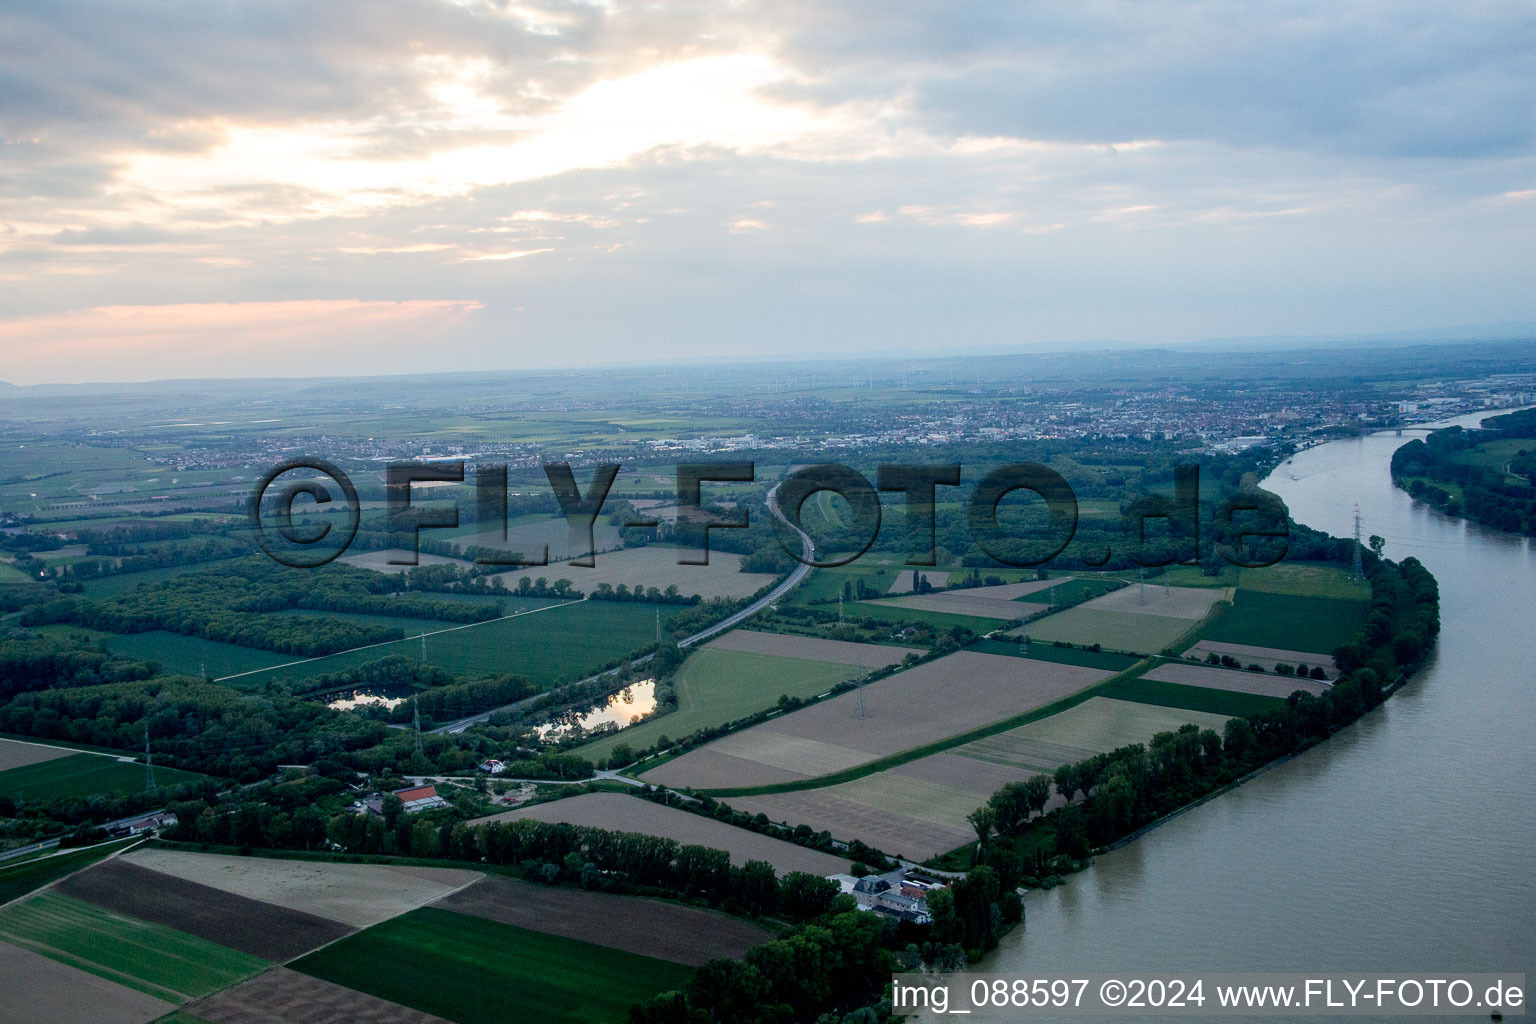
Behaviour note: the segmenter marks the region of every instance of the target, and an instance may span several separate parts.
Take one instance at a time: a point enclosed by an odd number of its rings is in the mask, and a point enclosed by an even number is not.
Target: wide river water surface
[[[1027,897],[1027,928],[1014,931],[979,969],[1047,978],[1106,972],[1128,977],[1147,972],[1341,972],[1522,971],[1536,978],[1536,545],[1445,517],[1394,489],[1388,471],[1391,453],[1421,431],[1328,442],[1299,454],[1263,483],[1286,500],[1294,520],[1339,536],[1351,535],[1353,506],[1359,503],[1365,533],[1386,537],[1387,558],[1419,557],[1435,575],[1441,588],[1442,634],[1425,669],[1381,707],[1321,745],[1112,852],[1059,888]],[[1472,427],[1484,414],[1448,421]]]

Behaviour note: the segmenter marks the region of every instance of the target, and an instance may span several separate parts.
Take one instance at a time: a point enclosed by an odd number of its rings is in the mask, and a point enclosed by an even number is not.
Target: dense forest
[[[1536,537],[1536,409],[1485,419],[1482,429],[1469,431],[1458,426],[1435,431],[1423,440],[1414,439],[1395,451],[1391,463],[1393,480],[1415,497],[1450,515],[1461,516],[1492,528]],[[1530,445],[1519,445],[1505,457],[1488,449],[1494,442],[1531,440]],[[1508,480],[1511,475],[1524,479],[1522,483]]]

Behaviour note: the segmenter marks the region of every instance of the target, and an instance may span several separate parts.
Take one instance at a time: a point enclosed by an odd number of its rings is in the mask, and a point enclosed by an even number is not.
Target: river
[[[1440,581],[1442,632],[1436,650],[1418,675],[1382,706],[1328,741],[1105,856],[1060,888],[1028,895],[1026,929],[1014,930],[980,969],[1050,978],[1077,974],[1192,971],[1326,972],[1521,971],[1536,977],[1536,545],[1442,516],[1392,487],[1388,469],[1393,450],[1420,434],[1378,435],[1326,443],[1299,454],[1263,484],[1285,498],[1294,520],[1342,537],[1351,534],[1353,506],[1359,503],[1365,533],[1386,537],[1386,557],[1418,556]],[[1473,426],[1483,414],[1447,421]]]

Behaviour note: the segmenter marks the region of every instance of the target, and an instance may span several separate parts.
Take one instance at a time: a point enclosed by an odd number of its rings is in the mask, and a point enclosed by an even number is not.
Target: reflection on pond
[[[646,679],[632,684],[609,698],[601,705],[583,714],[569,713],[551,722],[539,726],[537,730],[541,738],[553,738],[576,727],[587,732],[608,724],[621,729],[652,713],[656,708],[655,679]]]
[[[357,690],[349,697],[339,697],[327,703],[327,707],[334,710],[347,711],[363,706],[378,706],[390,710],[406,702],[406,697],[391,698],[361,690]]]

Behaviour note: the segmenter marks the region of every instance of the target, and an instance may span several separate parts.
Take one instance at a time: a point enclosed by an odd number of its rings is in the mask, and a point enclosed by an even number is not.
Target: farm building
[[[403,809],[405,813],[411,813],[449,806],[448,802],[438,795],[435,786],[428,785],[397,790],[393,793],[400,798],[404,805]]]

